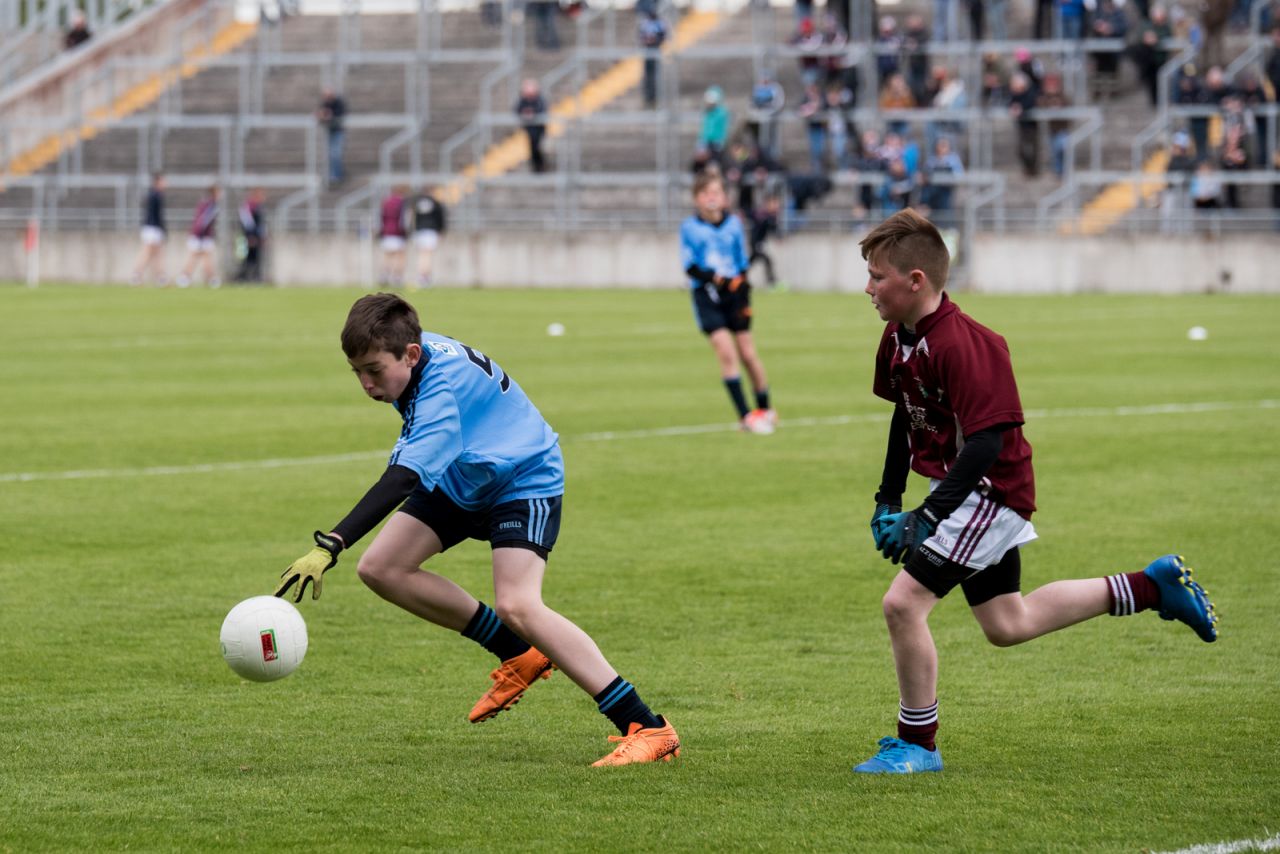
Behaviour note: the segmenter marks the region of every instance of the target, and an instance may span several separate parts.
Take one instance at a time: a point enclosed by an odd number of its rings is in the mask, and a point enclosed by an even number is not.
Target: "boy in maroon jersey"
[[[1163,618],[1188,623],[1206,643],[1217,639],[1217,617],[1205,591],[1194,580],[1178,555],[1165,555],[1140,571],[1099,578],[1056,581],[1023,596],[1020,592],[1020,546],[1037,537],[1029,518],[1035,509],[1031,448],[1022,433],[1023,415],[1005,339],[966,316],[944,292],[950,260],[937,228],[909,207],[887,219],[860,243],[870,273],[866,292],[886,325],[877,353],[873,392],[895,404],[882,479],[870,527],[878,550],[895,564],[903,564],[883,600],[900,690],[898,737],[881,738],[879,753],[853,770],[868,773],[910,773],[943,769],[935,741],[938,726],[937,655],[926,620],[934,606],[958,584],[991,644],[1011,646],[1106,613],[1121,616],[1156,607]],[[931,493],[917,509],[901,512],[908,469],[930,479]]]

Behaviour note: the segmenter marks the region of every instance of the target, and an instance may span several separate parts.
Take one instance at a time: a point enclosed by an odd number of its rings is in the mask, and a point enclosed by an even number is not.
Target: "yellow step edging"
[[[180,79],[187,79],[195,75],[207,61],[237,48],[256,32],[256,23],[232,22],[217,33],[209,44],[194,49],[176,70],[157,72],[132,87],[109,105],[90,111],[83,125],[78,128],[49,135],[26,151],[12,158],[7,165],[8,173],[17,177],[33,174],[54,160],[63,152],[79,142],[91,139],[112,122],[126,117],[151,105],[169,88]]]

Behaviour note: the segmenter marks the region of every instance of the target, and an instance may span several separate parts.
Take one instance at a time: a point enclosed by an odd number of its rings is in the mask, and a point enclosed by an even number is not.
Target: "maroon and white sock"
[[[1110,596],[1110,615],[1115,616],[1127,616],[1157,606],[1160,600],[1158,586],[1143,572],[1139,571],[1106,577]]]
[[[936,749],[936,735],[938,728],[938,704],[936,700],[932,705],[919,709],[908,708],[900,702],[900,708],[898,722],[898,739],[921,746],[931,751]]]

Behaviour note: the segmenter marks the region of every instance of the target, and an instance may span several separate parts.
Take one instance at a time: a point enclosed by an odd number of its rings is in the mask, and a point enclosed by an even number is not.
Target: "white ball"
[[[563,324],[557,322],[553,322],[547,326],[547,335],[554,337],[558,337],[565,334],[565,328]]]
[[[1207,339],[1208,335],[1207,329],[1201,326],[1193,326],[1188,330],[1187,335],[1188,339],[1194,341],[1202,341]]]
[[[255,682],[269,682],[285,677],[294,671],[303,660],[308,646],[307,628],[301,614],[291,603],[274,596],[263,595],[244,600],[232,608],[225,618],[220,631],[221,652],[228,665],[240,676]]]

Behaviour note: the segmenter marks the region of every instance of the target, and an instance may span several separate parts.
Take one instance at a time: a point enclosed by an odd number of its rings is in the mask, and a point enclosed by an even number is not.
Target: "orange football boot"
[[[609,754],[592,764],[592,767],[619,766],[630,764],[654,762],[660,760],[667,762],[680,755],[680,742],[677,733],[665,718],[660,718],[662,726],[654,728],[643,728],[639,722],[631,722],[626,736],[614,735],[609,737],[609,741],[618,743],[617,747]]]
[[[473,707],[469,715],[470,723],[484,722],[516,704],[534,681],[549,678],[555,665],[536,648],[532,647],[524,653],[506,660],[489,675],[494,683]]]

